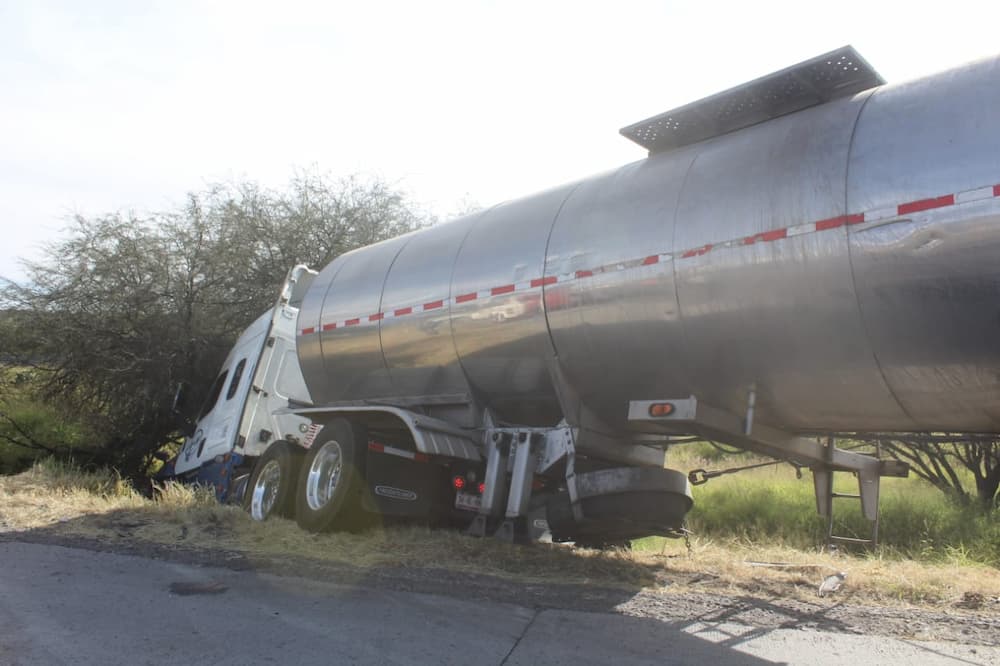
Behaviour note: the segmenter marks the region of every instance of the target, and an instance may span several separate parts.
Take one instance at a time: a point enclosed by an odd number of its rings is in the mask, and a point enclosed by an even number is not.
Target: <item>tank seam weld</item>
[[[878,374],[881,378],[888,393],[905,416],[916,426],[916,421],[913,416],[903,404],[898,395],[889,382],[871,339],[871,332],[860,297],[855,270],[851,239],[852,235],[849,228],[845,232],[845,239],[852,290],[861,326]],[[845,172],[844,211],[849,210],[851,160],[854,150],[856,134],[864,111],[868,104],[874,97],[877,91],[873,91],[864,100],[860,106],[851,131],[848,147]],[[894,211],[892,206],[868,211],[870,219],[866,220],[865,214],[861,214],[861,221],[879,221],[891,219],[894,212],[898,215],[905,214],[900,212],[901,206],[896,206]]]

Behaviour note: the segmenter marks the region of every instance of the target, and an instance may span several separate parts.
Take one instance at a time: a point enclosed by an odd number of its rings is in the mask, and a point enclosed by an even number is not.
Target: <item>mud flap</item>
[[[367,463],[367,479],[368,491],[363,498],[362,507],[365,511],[382,515],[419,517],[429,517],[449,507],[449,492],[447,471],[443,468],[426,462],[419,462],[396,456],[370,452]]]

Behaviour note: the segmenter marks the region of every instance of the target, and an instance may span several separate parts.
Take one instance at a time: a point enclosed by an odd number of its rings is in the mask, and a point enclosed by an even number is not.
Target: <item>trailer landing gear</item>
[[[533,481],[536,474],[552,474],[562,464],[563,478],[557,490],[550,490],[537,499],[544,501],[545,516],[553,541],[579,541],[593,543],[616,543],[651,535],[670,535],[676,533],[693,503],[687,477],[679,471],[652,467],[616,467],[578,473],[572,429],[564,426],[553,428],[493,428],[487,434],[487,462],[484,491],[479,512],[465,533],[482,538],[488,534],[507,542],[528,542],[535,519],[531,514]]]

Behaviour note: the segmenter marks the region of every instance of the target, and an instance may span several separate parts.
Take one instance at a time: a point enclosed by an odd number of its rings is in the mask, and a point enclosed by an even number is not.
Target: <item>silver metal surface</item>
[[[475,300],[453,305],[451,320],[454,345],[473,390],[489,397],[489,406],[502,421],[527,425],[551,426],[563,418],[550,381],[547,359],[552,355],[540,289],[523,293],[483,294]],[[452,279],[452,295],[473,294],[484,288],[513,285],[541,277],[544,268],[546,243],[555,218],[574,186],[564,186],[487,210],[470,231],[456,257]]]
[[[574,444],[573,429],[566,427],[559,427],[550,429],[543,433],[544,443],[537,467],[537,472],[542,473],[548,470],[560,460],[567,456],[572,455],[575,449]]]
[[[689,384],[671,395],[693,394],[708,403],[742,414],[748,385],[757,383],[756,418],[796,429],[822,429],[826,423],[849,421],[854,429],[914,428],[892,397],[879,372],[859,314],[848,255],[846,229],[842,227],[821,233],[805,234],[773,242],[721,248],[674,264]],[[686,180],[679,206],[675,248],[695,248],[813,221],[846,215],[846,164],[855,120],[865,99],[861,96],[810,109],[705,144]]]
[[[321,445],[320,449],[311,462],[306,481],[306,499],[309,507],[315,511],[321,510],[333,499],[343,471],[342,450],[338,442],[330,440]]]
[[[506,512],[507,518],[514,518],[526,514],[532,490],[534,475],[539,463],[539,452],[541,437],[535,436],[528,436],[522,441],[515,441],[512,445],[511,456],[513,460],[511,472],[511,479]]]
[[[491,518],[502,515],[506,506],[504,501],[508,494],[507,474],[510,449],[511,434],[505,432],[485,433],[486,465],[483,491],[479,511],[466,533],[472,536],[485,537],[490,526]]]
[[[692,498],[691,486],[686,475],[680,471],[665,469],[653,469],[637,467],[626,467],[605,469],[576,475],[576,482],[579,500],[619,493],[650,492],[672,492]]]
[[[412,234],[382,242],[340,257],[333,263],[342,262],[326,293],[320,319],[325,374],[332,379],[325,402],[342,399],[361,399],[385,395],[391,391],[390,379],[383,355],[378,325],[372,325],[368,318],[372,313],[379,313],[386,274],[398,254],[412,237]],[[331,330],[323,330],[329,323],[347,320],[347,324]]]
[[[666,261],[650,266],[636,266],[575,281],[545,287],[544,299],[553,345],[558,356],[559,376],[575,390],[563,392],[576,397],[587,409],[565,404],[566,418],[574,425],[600,430],[625,428],[628,399],[683,394],[689,382],[672,262]],[[558,276],[660,252],[672,253],[676,207],[684,179],[697,154],[694,147],[630,164],[610,174],[582,182],[566,202],[551,232],[544,274]],[[590,413],[598,421],[590,423]]]
[[[863,320],[875,358],[896,401],[919,430],[1000,431],[1000,261],[1000,199],[915,212],[881,223],[851,227],[850,256]],[[848,207],[854,210],[870,210],[1000,183],[1000,58],[994,58],[924,79],[880,88],[866,105],[858,123],[849,166]]]
[[[755,385],[754,434],[764,424],[795,432],[944,430],[1000,433],[1000,204],[991,189],[1000,180],[1000,60],[993,58],[917,81],[849,96],[651,157],[622,168],[340,257],[317,276],[302,305],[301,329],[440,299],[443,306],[411,316],[300,337],[300,361],[316,405],[348,399],[407,398],[419,412],[420,395],[468,393],[503,424],[552,427],[565,418],[582,453],[607,454],[629,438],[629,402],[685,394],[732,413],[745,413],[749,388]],[[877,220],[880,209],[955,193],[955,205]],[[492,290],[534,280],[543,286],[509,292]],[[974,202],[965,193],[988,192]],[[476,425],[441,416],[456,426]]]
[[[251,500],[250,515],[254,520],[262,521],[268,518],[273,508],[282,481],[280,463],[276,460],[270,460],[265,465],[256,479]]]
[[[432,227],[414,235],[396,258],[385,279],[383,301],[395,310],[404,307],[416,307],[415,311],[408,316],[387,318],[380,322],[380,333],[383,352],[392,382],[393,394],[403,396],[425,396],[449,393],[470,393],[469,384],[459,364],[458,354],[453,343],[449,307],[443,307],[421,312],[417,306],[450,296],[455,257],[470,229],[483,214],[476,214],[453,222]]]
[[[438,455],[475,461],[481,460],[480,448],[481,438],[477,432],[460,428],[441,420],[396,407],[379,405],[353,405],[300,408],[290,408],[276,411],[276,415],[293,414],[313,419],[322,415],[341,414],[373,414],[388,415],[397,419],[399,424],[409,430],[417,451],[429,455]]]

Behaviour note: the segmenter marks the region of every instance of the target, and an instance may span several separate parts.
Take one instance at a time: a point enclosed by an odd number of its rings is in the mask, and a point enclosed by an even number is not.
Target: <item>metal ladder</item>
[[[878,544],[878,503],[881,477],[907,477],[910,468],[904,461],[880,459],[878,448],[875,456],[837,448],[833,436],[827,437],[825,444],[816,437],[797,434],[754,421],[756,386],[750,385],[744,416],[697,401],[696,397],[648,400],[633,400],[629,402],[628,420],[634,431],[648,434],[675,435],[694,435],[753,451],[812,470],[818,514],[827,519],[827,542],[863,545],[873,547]],[[859,500],[864,517],[872,523],[871,539],[862,539],[834,535],[833,510],[834,499],[850,498]],[[835,493],[833,489],[834,472],[851,472],[858,477],[858,494]]]
[[[817,480],[817,485],[823,483],[824,489],[817,488],[818,496],[821,491],[825,506],[820,507],[820,514],[826,517],[827,521],[826,536],[826,543],[828,547],[836,545],[845,545],[862,546],[869,549],[874,549],[878,546],[879,516],[878,504],[876,504],[873,518],[866,515],[862,505],[862,514],[870,521],[870,538],[862,538],[843,536],[834,534],[835,521],[834,500],[841,499],[851,499],[862,502],[862,493],[843,493],[834,491],[834,475],[837,470],[831,469],[822,478]],[[827,438],[826,446],[832,454],[835,443],[832,437]],[[876,444],[875,458],[880,459],[880,447]],[[863,482],[859,478],[859,483]]]

